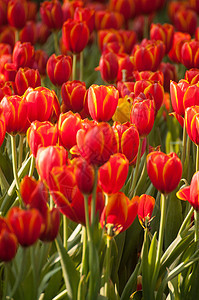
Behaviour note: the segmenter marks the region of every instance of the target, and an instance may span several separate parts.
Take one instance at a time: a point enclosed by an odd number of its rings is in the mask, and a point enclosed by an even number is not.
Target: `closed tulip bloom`
[[[7,15],[8,21],[10,25],[18,29],[22,28],[25,24],[27,19],[28,10],[27,1],[25,0],[11,0],[8,2],[8,6]]]
[[[41,45],[45,44],[47,40],[51,33],[50,29],[48,27],[45,23],[41,22],[37,22],[36,24],[37,30],[37,43]]]
[[[72,70],[72,60],[70,56],[61,55],[57,56],[54,54],[52,54],[48,60],[46,68],[47,68],[47,73],[51,81],[54,85],[60,86],[70,78]]]
[[[138,212],[138,217],[141,224],[144,228],[148,228],[150,225],[151,218],[153,210],[155,204],[155,200],[154,197],[151,196],[146,194],[144,194],[139,197]]]
[[[184,116],[185,111],[183,99],[184,97],[184,95],[188,87],[190,86],[188,82],[184,80],[181,80],[177,83],[173,81],[170,84],[171,101],[172,105],[173,108],[176,113],[182,116]]]
[[[118,67],[119,69],[117,56],[115,53],[111,52],[107,53],[102,54],[101,59],[100,57],[99,67],[98,67],[94,70],[99,70],[101,74],[102,79],[106,82],[110,83],[114,83],[116,81],[118,73]]]
[[[23,27],[19,34],[19,38],[22,43],[26,42],[30,42],[33,46],[36,43],[37,39],[37,31],[35,22],[31,21],[28,21],[25,26],[26,27]],[[30,3],[29,1],[28,3]]]
[[[42,180],[48,183],[49,181],[49,175],[51,171],[54,167],[61,167],[67,164],[68,154],[65,148],[61,146],[50,146],[46,147],[40,147],[37,152],[36,161],[36,167],[39,175],[41,179]]]
[[[48,59],[49,58],[47,53],[44,51],[39,49],[35,51],[34,60],[33,68],[36,69],[38,69],[39,73],[41,76],[45,76],[46,74],[46,67]]]
[[[78,113],[74,114],[70,111],[65,113],[60,114],[60,116],[58,122],[58,130],[59,140],[60,144],[66,148],[67,149],[71,149],[75,144],[76,146],[76,135],[78,131],[78,130],[83,128],[80,115]]]
[[[46,120],[45,122],[33,121],[27,131],[27,138],[30,149],[35,158],[36,157],[38,148],[41,147],[46,147],[52,145],[56,145],[56,144],[58,140],[58,135],[57,126],[55,126]]]
[[[135,71],[134,70],[133,75],[135,79],[135,81],[142,80],[158,81],[159,82],[163,85],[164,83],[164,77],[163,73],[159,70],[154,72],[150,71],[140,71],[142,72]]]
[[[65,22],[64,23],[62,29],[62,35],[63,43],[68,51],[72,51],[71,52],[76,54],[81,52],[86,46],[88,42],[89,36],[89,31],[88,27],[85,22],[81,22],[76,20],[69,19]]]
[[[94,29],[95,23],[95,10],[87,7],[76,7],[74,14],[74,19],[83,22],[81,21],[85,21],[89,29],[90,33],[92,33]]]
[[[6,131],[6,124],[4,115],[3,111],[3,108],[0,104],[0,148],[4,140]]]
[[[86,159],[89,164],[92,164],[98,166],[103,165],[110,157],[113,154],[117,151],[117,146],[118,148],[116,137],[113,130],[109,124],[104,122],[102,122],[98,124],[93,126],[86,130],[87,129],[80,129],[77,133],[76,137],[77,141],[77,145],[79,150],[80,155]]]
[[[136,10],[136,5],[135,1],[127,0],[111,0],[109,6],[110,4],[110,10],[119,12],[120,13],[124,16],[125,20],[129,19],[135,16]]]
[[[185,124],[187,132],[187,133],[192,141],[197,145],[199,145],[199,133],[198,129],[199,121],[199,106],[197,105],[198,106],[194,106],[188,107],[185,111]]]
[[[199,41],[188,41],[184,43],[181,49],[181,61],[184,66],[189,69],[194,68],[199,68],[199,50],[198,52],[199,45]]]
[[[119,68],[118,70],[117,81],[132,81],[133,79],[133,72],[135,69],[134,64],[134,60],[133,56],[130,56],[124,53],[118,55],[118,62]],[[125,70],[125,78],[123,78],[123,70]]]
[[[179,31],[188,33],[192,36],[195,32],[197,25],[197,13],[190,9],[180,9],[175,13],[174,20],[174,25],[178,32]]]
[[[154,102],[155,106],[155,111],[157,112],[160,108],[163,102],[164,94],[164,89],[161,83],[160,82],[145,80],[140,80],[135,82],[134,91],[135,97],[138,97],[140,93],[144,93],[146,97],[153,97]]]
[[[17,237],[15,235],[11,229],[8,223],[6,218],[0,217],[0,260],[3,261],[7,262],[11,260],[15,257],[17,251],[18,245]]]
[[[123,15],[117,12],[112,11],[108,10],[100,10],[95,12],[95,28],[98,32],[98,30],[109,29],[114,29],[118,30],[122,27],[124,23],[124,19]]]
[[[147,157],[147,171],[150,179],[153,184],[157,190],[158,190],[162,193],[167,194],[171,192],[176,189],[180,181],[182,174],[182,165],[180,160],[176,154],[174,153],[166,154],[162,152],[158,152],[154,151],[156,152],[151,152]]]
[[[41,86],[41,80],[40,75],[38,70],[31,69],[26,67],[27,68],[20,68],[16,74],[15,79],[15,84],[17,91],[18,95],[22,96],[29,87],[35,88]]]
[[[61,93],[64,105],[66,109],[67,110],[71,110],[74,112],[79,112],[83,109],[84,105],[84,101],[86,92],[86,86],[84,82],[73,80],[75,81],[68,81],[62,84]]]
[[[164,87],[165,92],[170,92],[170,82],[172,81],[176,81],[177,79],[177,71],[175,65],[168,62],[169,63],[162,62],[160,65],[159,70],[163,73],[164,81],[163,85]]]
[[[177,63],[181,63],[181,50],[183,45],[186,41],[190,41],[191,39],[191,38],[190,34],[186,33],[179,32],[175,32],[174,34],[173,43],[172,47],[168,54],[169,58],[174,62]]]
[[[11,96],[6,96],[2,99],[1,104],[4,113],[6,126],[6,130],[9,134],[13,134],[14,135],[18,133],[25,133],[27,129],[28,115],[27,103],[19,96],[15,95]]]
[[[26,247],[30,246],[36,242],[40,236],[42,224],[42,217],[38,210],[34,209],[24,210],[18,207],[14,207],[10,209],[7,217],[12,229],[16,236],[18,241],[21,246]]]
[[[64,18],[64,22],[65,21],[70,18],[73,19],[74,17],[74,15],[76,8],[81,7],[85,6],[84,5],[84,2],[80,0],[71,0],[73,1],[68,0],[64,0],[63,2],[62,9]]]
[[[19,40],[18,43],[17,41],[13,50],[13,61],[17,68],[19,69],[21,67],[23,68],[28,67],[32,67],[34,54],[34,48],[31,44],[27,42],[28,43],[21,43]]]
[[[161,24],[157,23],[157,24],[152,23],[150,30],[150,38],[153,40],[161,40],[165,45],[165,54],[167,54],[170,50],[172,46],[174,34],[174,29],[173,25],[165,23],[166,24]]]
[[[129,95],[134,92],[134,88],[135,82],[127,81],[126,82],[118,81],[117,84],[117,88],[119,92],[120,97],[124,98],[127,95]]]
[[[0,16],[1,14],[0,26],[5,25],[7,22],[7,5],[5,1],[0,1]]]
[[[130,119],[131,123],[135,125],[138,131],[141,138],[145,137],[149,134],[153,127],[155,116],[155,114],[154,101],[146,98],[143,94],[139,94],[141,95],[136,98],[135,99],[131,110]]]
[[[119,95],[118,90],[113,86],[99,86],[94,84],[89,88],[88,93],[88,104],[89,112],[92,118],[97,121],[109,121],[112,117],[116,109],[118,103]]]
[[[58,0],[53,0],[51,1],[45,1],[42,3],[41,4],[40,8],[40,12],[43,23],[45,23],[48,27],[49,29],[53,30],[57,30],[61,29],[63,22],[63,14],[61,4]]]
[[[132,52],[133,48],[133,47],[136,43],[137,39],[137,35],[136,35],[135,31],[131,30],[119,30],[119,33],[122,39],[122,43],[124,44],[125,53],[130,54]]]
[[[112,237],[127,229],[133,222],[135,218],[137,215],[138,203],[139,197],[137,196],[133,198],[130,201],[129,199],[124,193],[120,192],[119,192],[109,196],[107,205],[105,206],[101,216],[100,222],[101,226],[107,230],[109,226],[112,226],[112,230],[111,234],[109,233],[110,237]]]
[[[82,194],[91,194],[94,186],[95,171],[93,166],[86,161],[86,160],[81,157],[76,158],[78,159],[74,159],[75,169],[75,173],[77,184],[78,187]]]
[[[146,40],[146,39],[142,41],[140,45],[135,45],[132,54],[134,58],[134,66],[136,70],[141,71],[147,71],[145,70],[152,71],[156,71],[158,68],[165,54],[165,46],[163,42],[159,40],[158,41],[154,41]]]
[[[39,239],[46,242],[50,242],[54,240],[57,236],[59,231],[60,221],[60,213],[58,209],[59,208],[54,207],[50,210],[49,208],[47,211],[45,216],[43,216],[43,227],[44,227],[41,234],[40,235]]]
[[[179,190],[176,195],[179,199],[188,201],[194,209],[198,212],[199,210],[199,187],[198,183],[199,177],[199,172],[195,172],[191,180],[191,184],[190,185],[185,187],[185,188]]]
[[[99,30],[98,33],[98,45],[100,49],[101,52],[103,52],[106,45],[110,43],[115,43],[113,42],[120,44],[123,42],[122,36],[120,35],[118,30],[112,29],[107,29],[105,30]]]
[[[30,122],[37,120],[41,122],[46,121],[48,121],[51,116],[53,107],[54,99],[54,93],[48,89],[44,87],[38,87],[34,89],[32,88],[28,88],[23,96],[27,104],[28,108],[28,118]]]
[[[191,68],[193,69],[186,70],[185,75],[185,80],[189,82],[189,84],[194,85],[192,84],[197,84],[199,80],[199,69],[195,68]]]
[[[137,129],[136,126],[133,125],[128,122],[121,124],[117,122],[116,121],[113,125],[113,129],[115,133],[118,137],[118,141],[119,147],[118,152],[124,154],[129,161],[129,164],[132,164],[137,156],[138,149],[139,145],[139,134]]]
[[[15,31],[14,27],[7,25],[6,25],[2,27],[0,31],[0,43],[4,43],[10,45],[13,50],[15,43]]]
[[[129,166],[129,162],[125,155],[119,153],[115,153],[117,154],[112,155],[109,159],[104,165],[99,168],[99,184],[102,188],[105,193],[110,194],[116,193],[120,191],[120,190],[123,186],[126,180],[128,173]]]

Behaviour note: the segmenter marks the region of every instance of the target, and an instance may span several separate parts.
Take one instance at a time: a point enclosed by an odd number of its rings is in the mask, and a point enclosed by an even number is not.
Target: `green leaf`
[[[150,247],[148,255],[148,265],[149,269],[148,274],[149,272],[149,278],[153,276],[154,268],[155,270],[155,265],[157,249],[157,232],[155,232],[155,234],[153,236]]]
[[[62,269],[65,283],[69,298],[73,300],[77,299],[77,294],[78,286],[80,278],[78,271],[75,268],[74,264],[72,260],[69,256],[62,244],[60,240],[60,239],[57,238],[55,242],[60,256]]]
[[[129,299],[130,295],[136,290],[137,280],[138,273],[140,266],[140,262],[138,262],[134,271],[131,275],[123,291],[121,296],[121,300],[124,300]]]
[[[39,295],[44,291],[47,286],[48,282],[51,278],[53,276],[58,273],[61,269],[61,266],[58,267],[51,271],[46,274],[43,279],[41,283],[40,284],[38,292]]]

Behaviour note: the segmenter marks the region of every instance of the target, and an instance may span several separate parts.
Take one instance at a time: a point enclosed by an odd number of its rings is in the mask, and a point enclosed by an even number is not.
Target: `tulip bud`
[[[28,21],[25,26],[20,32],[19,34],[19,38],[22,43],[29,42],[33,45],[36,43],[37,37],[37,31],[35,22],[31,21]],[[29,1],[28,3],[30,3]]]
[[[29,43],[21,43],[19,40],[18,43],[17,41],[13,50],[13,61],[17,68],[19,69],[20,67],[24,68],[27,67],[31,67],[33,63],[34,49],[34,47]]]
[[[7,221],[7,219],[0,217],[0,260],[3,261],[7,262],[11,260],[15,257],[17,250],[18,244],[17,239],[15,235],[11,229]]]
[[[119,69],[117,56],[115,53],[111,52],[108,53],[102,54],[102,55],[100,59],[99,66],[96,70],[100,69],[101,76],[103,80],[109,83],[113,83],[116,81],[118,73],[118,67]]]
[[[28,9],[27,2],[26,0],[10,0],[8,3],[8,8],[7,15],[9,24],[14,27],[18,29],[19,29],[25,26],[25,25],[27,18]]]
[[[139,199],[138,210],[138,217],[141,224],[144,228],[148,228],[150,227],[150,223],[153,210],[155,203],[155,199],[151,196],[144,194],[142,195],[141,195]]]
[[[43,216],[44,228],[42,232],[40,235],[40,240],[47,242],[53,241],[56,237],[58,233],[60,224],[60,213],[58,209],[58,208],[55,207],[50,210],[48,209],[46,214],[44,218]]]
[[[54,54],[52,54],[48,60],[46,68],[47,68],[47,73],[51,81],[54,85],[61,86],[64,82],[68,81],[71,75],[72,69],[72,60],[70,56],[61,55],[57,56]]]
[[[76,7],[74,14],[74,20],[77,20],[82,22],[85,21],[87,26],[88,26],[90,33],[92,33],[94,29],[95,23],[95,11],[96,10],[85,7],[85,8],[80,7]]]
[[[27,68],[20,68],[16,74],[15,79],[15,83],[17,91],[17,92],[20,96],[24,94],[26,90],[30,87],[35,88],[39,86],[41,86],[41,79],[38,70],[31,69],[26,67]]]
[[[45,1],[42,3],[41,4],[40,8],[40,12],[43,23],[45,23],[49,29],[53,30],[57,30],[61,29],[63,22],[63,14],[61,4],[60,2],[56,0],[51,0],[53,1]]]
[[[91,194],[93,189],[94,183],[94,178],[95,176],[94,171],[95,173],[94,168],[92,165],[88,164],[86,160],[81,157],[77,158],[74,162],[75,164],[75,173],[78,189],[84,194]]]
[[[162,24],[164,25],[158,23],[156,24],[153,23],[151,26],[150,31],[150,36],[151,40],[161,40],[165,45],[165,54],[167,54],[170,50],[172,46],[174,34],[174,29],[173,25],[165,23],[166,24]]]
[[[63,84],[61,89],[61,93],[63,101],[64,104],[67,111],[70,110],[71,110],[74,112],[81,112],[84,106],[84,102],[86,91],[86,86],[84,82],[73,80],[75,81],[68,81]]]

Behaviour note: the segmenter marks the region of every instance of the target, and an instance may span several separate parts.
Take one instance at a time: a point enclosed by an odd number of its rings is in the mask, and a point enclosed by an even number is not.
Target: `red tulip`
[[[27,138],[29,146],[34,157],[36,157],[39,147],[44,147],[56,145],[56,144],[58,140],[58,135],[57,126],[52,126],[54,125],[47,121],[43,122],[36,121],[32,122],[27,132]]]
[[[162,193],[167,194],[171,192],[176,189],[180,181],[182,174],[182,165],[180,160],[176,154],[174,153],[166,154],[162,152],[156,151],[148,154],[147,159],[147,171],[150,179],[153,184],[157,190],[158,190]]]
[[[196,106],[197,105],[189,107],[185,110],[185,124],[187,133],[192,141],[197,145],[199,145],[199,133],[198,129],[199,121],[199,107],[198,105]]]
[[[28,67],[32,68],[34,53],[34,47],[29,43],[21,43],[19,40],[18,43],[17,41],[13,50],[13,61],[17,68],[18,70],[21,66],[23,68]]]
[[[6,131],[6,124],[4,115],[3,108],[1,105],[0,103],[0,148],[4,140]]]
[[[99,70],[101,74],[102,79],[106,82],[110,83],[114,83],[116,81],[118,73],[118,67],[119,69],[117,56],[115,53],[111,52],[107,53],[102,54],[101,59],[100,57],[99,67],[98,67],[94,70]]]
[[[16,207],[14,207],[9,210],[8,217],[8,221],[12,228],[12,229],[16,236],[20,245],[24,247],[30,246],[36,242],[40,235],[41,231],[42,223],[42,219],[41,215],[37,209],[21,210],[23,209]]]
[[[124,193],[120,192],[113,194],[108,197],[108,202],[103,211],[101,217],[100,221],[102,228],[105,228],[107,232],[109,226],[112,225],[112,231],[111,235],[109,232],[110,237],[114,236],[125,230],[132,224],[134,220],[137,215],[138,203],[139,197],[137,196],[130,200],[128,198]]]
[[[138,217],[141,224],[144,228],[148,228],[150,225],[151,218],[153,210],[155,203],[155,199],[151,196],[144,194],[142,195],[141,195],[139,199],[138,210]]]
[[[75,81],[68,81],[62,84],[61,93],[64,105],[66,109],[67,110],[71,110],[74,112],[81,112],[84,106],[84,102],[86,91],[86,86],[84,82],[73,80]]]
[[[124,18],[123,15],[117,12],[115,12],[107,10],[100,10],[95,12],[95,28],[98,32],[98,30],[109,29],[114,29],[118,30],[119,29],[123,26],[124,22]]]
[[[91,194],[93,190],[94,184],[95,171],[93,166],[89,164],[88,163],[86,160],[81,157],[77,157],[79,158],[74,159],[75,169],[75,173],[77,185],[82,194]]]
[[[8,6],[7,15],[8,21],[10,25],[18,29],[24,27],[25,23],[26,23],[28,10],[27,1],[25,0],[11,0],[8,2]]]
[[[0,260],[3,261],[7,262],[11,260],[15,257],[17,250],[18,244],[17,239],[15,235],[11,229],[6,219],[2,217],[0,217]]]
[[[199,80],[199,69],[195,68],[193,68],[191,69],[186,71],[185,74],[185,80],[189,82],[189,84],[194,85],[192,84],[197,84]]]
[[[118,91],[117,90],[114,86],[99,86],[94,84],[89,88],[88,93],[88,106],[89,112],[92,118],[97,121],[109,121],[112,117],[115,112],[118,103],[119,95]]]
[[[163,73],[164,79],[164,84],[163,84],[165,92],[170,92],[170,82],[172,81],[176,81],[177,79],[177,72],[174,64],[169,63],[165,63],[163,61],[160,65],[159,70]]]
[[[25,26],[26,27],[23,27],[19,34],[19,38],[22,43],[29,42],[33,45],[36,43],[37,39],[37,31],[35,22],[31,21],[28,21]],[[27,2],[30,3],[32,2]]]
[[[42,22],[38,22],[36,25],[37,29],[37,43],[42,45],[46,43],[47,40],[51,33],[51,32],[49,28],[46,24]]]
[[[43,23],[45,23],[48,27],[49,29],[53,30],[57,30],[61,29],[63,22],[63,14],[61,4],[59,1],[55,0],[50,0],[52,1],[45,1],[42,3],[41,4],[40,8],[40,12]]]
[[[46,67],[48,59],[49,58],[47,53],[44,51],[39,49],[35,51],[34,60],[33,68],[36,69],[38,69],[39,73],[41,76],[45,76],[46,74]]]
[[[116,11],[120,13],[124,16],[125,20],[129,19],[133,17],[135,17],[136,9],[137,5],[136,1],[126,0],[111,0],[110,3],[110,7],[109,7],[111,11]]]
[[[74,14],[74,20],[77,20],[82,22],[85,21],[89,29],[90,33],[92,33],[94,29],[95,23],[95,10],[87,7],[84,8],[80,6],[78,7],[76,7]]]
[[[127,158],[122,154],[119,153],[112,155],[109,159],[104,165],[99,168],[99,184],[102,188],[105,193],[110,194],[116,193],[120,191],[120,190],[123,186],[126,180],[128,174],[129,162]]]
[[[142,80],[159,81],[163,86],[164,82],[164,77],[163,73],[159,70],[154,72],[150,71],[140,71],[142,72],[135,71],[134,70],[133,75],[135,79],[135,81]]]
[[[174,62],[177,63],[181,63],[181,50],[183,45],[186,41],[190,41],[191,40],[191,36],[188,33],[176,32],[174,34],[173,44],[171,49],[168,54],[169,58]]]
[[[50,210],[51,209],[48,209],[46,214],[44,218],[43,216],[44,228],[41,233],[39,239],[46,242],[50,242],[54,240],[56,237],[59,231],[60,221],[60,213],[58,209],[58,208],[55,207]]]
[[[165,23],[166,24],[162,24],[164,25],[158,23],[156,24],[153,23],[151,26],[150,31],[150,36],[151,40],[161,40],[165,45],[165,53],[167,54],[170,50],[172,46],[174,34],[174,29],[173,25]]]
[[[133,62],[133,56],[130,56],[124,53],[118,55],[118,61],[119,67],[118,72],[117,81],[132,81],[133,77],[133,71],[135,70]],[[125,72],[125,76],[123,76],[123,72]],[[126,71],[123,71],[124,70]],[[126,78],[123,78],[124,77]]]
[[[178,31],[188,33],[192,36],[195,32],[197,25],[197,13],[190,9],[178,9],[174,16],[174,25],[177,30]]]
[[[181,49],[181,61],[184,66],[189,69],[192,68],[199,68],[199,50],[198,52],[199,45],[199,41],[188,41],[184,43]]]
[[[89,36],[89,31],[88,27],[85,22],[81,22],[76,20],[69,19],[65,22],[64,23],[62,29],[62,35],[63,43],[68,51],[70,51],[73,53],[80,53],[86,46],[88,42]]]
[[[54,54],[52,54],[48,60],[46,68],[47,68],[47,73],[51,81],[54,85],[61,86],[64,82],[68,81],[71,75],[72,69],[72,60],[70,56],[61,55],[57,56]]]
[[[85,6],[84,5],[84,2],[80,0],[73,0],[71,1],[65,0],[62,6],[63,14],[64,18],[64,22],[65,21],[70,18],[74,19],[74,15],[76,8],[81,7]]]
[[[41,79],[38,70],[31,69],[26,67],[27,68],[19,68],[18,72],[16,73],[15,80],[15,84],[17,91],[17,92],[20,96],[24,94],[25,92],[29,87],[34,88],[41,86]]]

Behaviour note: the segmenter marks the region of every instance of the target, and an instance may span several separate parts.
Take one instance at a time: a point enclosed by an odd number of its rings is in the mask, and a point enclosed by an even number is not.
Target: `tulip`
[[[71,149],[75,144],[76,146],[76,135],[78,131],[78,130],[82,128],[81,119],[80,115],[78,113],[74,114],[70,111],[69,112],[60,114],[60,116],[58,122],[58,130],[59,140],[60,144],[66,148],[67,149]]]
[[[64,83],[63,84],[61,90],[61,94],[66,110],[71,110],[74,112],[78,112],[82,111],[84,104],[84,100],[86,92],[86,86],[84,82],[73,80],[75,81],[68,81]]]
[[[28,9],[27,2],[26,0],[11,0],[8,2],[7,15],[8,21],[10,25],[18,29],[19,29],[25,26],[25,25],[27,18]]]
[[[0,217],[0,260],[3,261],[7,262],[11,260],[15,257],[17,250],[18,244],[17,239],[15,235],[11,229],[6,219],[2,217]]]
[[[6,130],[9,134],[13,134],[14,135],[18,133],[22,133],[26,132],[27,126],[28,116],[27,103],[20,96],[14,95],[12,96],[6,96],[2,99],[1,104],[4,113],[6,126]]]
[[[130,120],[132,124],[135,124],[140,136],[140,138],[143,138],[149,134],[153,127],[155,115],[154,102],[155,101],[146,98],[144,94],[139,94],[141,95],[136,98],[135,98],[131,111],[130,116]]]
[[[135,17],[136,9],[136,5],[135,1],[127,0],[111,0],[109,5],[110,5],[109,9],[112,11],[116,11],[120,13],[124,16],[125,20],[127,20],[133,17]]]
[[[27,68],[19,68],[18,72],[16,73],[15,80],[15,84],[17,91],[17,92],[20,96],[24,94],[26,90],[30,87],[35,88],[41,86],[41,79],[38,70],[31,69],[26,67]]]
[[[82,194],[91,194],[93,190],[94,185],[95,171],[93,166],[89,164],[88,163],[86,160],[81,157],[78,157],[78,158],[74,160],[75,168],[75,173],[77,185]]]
[[[74,14],[74,20],[77,20],[82,22],[85,21],[89,29],[90,33],[92,33],[94,29],[95,23],[95,11],[94,9],[86,8],[88,7],[83,8],[80,6],[78,7],[76,7]]]
[[[34,157],[36,157],[39,147],[46,147],[52,145],[56,145],[56,144],[58,140],[58,135],[57,126],[52,126],[54,125],[47,121],[43,122],[35,121],[33,122],[32,122],[27,132],[27,138],[29,146]]]
[[[89,88],[88,93],[88,106],[91,117],[95,120],[99,122],[100,121],[109,121],[112,117],[116,109],[118,103],[119,95],[119,94],[115,87],[111,86],[103,86],[93,85]]]
[[[111,29],[107,29],[105,30],[99,30],[98,33],[98,45],[100,49],[101,52],[103,52],[104,48],[107,44],[115,42],[115,43],[122,44],[123,40],[121,35],[120,35],[118,30]]]
[[[51,81],[54,85],[61,86],[64,82],[68,81],[71,75],[72,69],[72,60],[70,56],[61,55],[57,56],[54,54],[52,54],[48,60],[46,68],[47,68],[47,73]]]
[[[165,46],[163,42],[161,41],[154,41],[146,40],[146,39],[142,41],[140,45],[135,45],[132,54],[134,58],[134,65],[136,70],[141,71],[156,71],[158,68],[164,56],[165,52]]]
[[[174,25],[177,30],[178,31],[188,33],[191,35],[193,35],[196,29],[197,25],[197,13],[190,9],[180,9],[175,13],[174,20]]]
[[[132,81],[133,77],[133,72],[135,68],[134,67],[133,61],[133,57],[128,55],[124,53],[118,55],[118,61],[119,67],[118,72],[117,81]],[[123,71],[124,70],[126,71]]]
[[[199,41],[188,41],[184,43],[181,49],[181,61],[184,66],[189,69],[194,68],[199,68],[199,55],[198,53]]]
[[[167,194],[171,192],[176,189],[180,181],[182,174],[182,164],[180,160],[176,154],[174,153],[166,154],[162,152],[158,152],[156,151],[148,154],[147,159],[147,171],[150,179],[153,184],[157,190],[164,194]]]
[[[142,0],[138,2],[139,7],[140,5],[140,10],[141,14],[152,14],[150,13],[154,12],[159,9],[164,5],[165,1],[166,0],[155,0],[152,2],[149,0]]]
[[[21,43],[19,40],[18,43],[17,41],[13,50],[13,61],[17,68],[18,70],[21,66],[23,68],[28,67],[32,68],[31,67],[33,63],[34,49],[34,47],[29,43]]]
[[[155,203],[155,199],[151,196],[144,194],[142,195],[141,195],[139,199],[138,210],[138,217],[141,224],[144,228],[149,228],[152,214]]]
[[[150,71],[140,71],[142,72],[135,71],[134,70],[133,75],[135,79],[135,81],[142,80],[159,81],[163,86],[164,82],[164,78],[163,73],[159,70],[154,72]]]
[[[130,97],[131,93],[134,93],[134,88],[135,82],[127,81],[126,82],[118,81],[117,84],[117,88],[119,92],[120,97],[124,98],[127,95],[129,95]]]
[[[128,122],[121,124],[117,122],[116,121],[113,125],[113,129],[116,135],[117,137],[118,135],[118,141],[119,147],[118,152],[124,154],[129,161],[129,165],[130,164],[134,163],[135,159],[136,159],[139,145],[139,134],[137,128],[133,125]]]
[[[190,9],[189,3],[185,1],[179,1],[181,2],[177,1],[173,2],[175,1],[170,1],[169,5],[168,6],[168,14],[170,19],[172,23],[174,23],[175,17],[176,14],[178,10],[185,10]]]
[[[39,239],[46,242],[50,242],[54,240],[58,234],[59,230],[60,222],[60,213],[58,209],[58,208],[55,207],[50,210],[48,209],[46,214],[44,218],[43,216],[44,228],[41,234],[40,235]]]
[[[113,226],[112,227],[112,232],[108,234],[112,237],[127,229],[132,224],[134,220],[137,215],[138,203],[139,197],[137,196],[130,200],[129,199],[124,193],[120,192],[113,194],[108,197],[108,202],[103,211],[101,217],[100,221],[101,227],[106,229],[107,230],[109,225]]]
[[[59,167],[54,167],[50,173],[49,182],[49,188],[53,198],[56,204],[60,211],[70,219],[75,222],[85,225],[84,201],[84,198],[77,186],[76,177],[75,178],[74,168],[75,168],[74,164],[70,164],[72,165]],[[103,194],[101,190],[97,189],[96,210],[96,214],[98,211],[100,215],[104,205],[104,198]],[[91,201],[91,196],[88,200],[89,209],[90,211]]]
[[[191,9],[197,13],[198,15],[199,13],[199,2],[196,0],[189,0],[188,2]]]
[[[75,54],[80,53],[86,46],[88,42],[89,36],[89,31],[88,27],[85,22],[81,22],[76,20],[69,19],[65,22],[64,23],[62,29],[62,35],[63,43],[68,51],[70,51]]]
[[[174,29],[173,25],[165,23],[166,24],[162,24],[164,25],[158,23],[156,24],[153,23],[151,26],[150,31],[150,36],[151,40],[161,40],[165,45],[165,54],[167,54],[170,50],[172,46],[174,34]]]
[[[39,175],[41,179],[42,180],[48,183],[49,181],[49,175],[51,171],[54,167],[61,167],[67,164],[68,154],[66,150],[66,149],[61,146],[49,146],[47,147],[40,147],[37,152],[36,161],[36,167]]]
[[[117,12],[115,12],[107,10],[100,10],[95,12],[95,28],[98,32],[98,30],[109,29],[114,29],[118,30],[122,27],[124,23],[124,19],[123,15]]]
[[[104,44],[103,47],[102,51],[104,54],[107,53],[112,52],[116,54],[120,54],[124,53],[125,49],[124,50],[124,45],[119,42],[115,41],[116,42],[109,42]]]
[[[63,14],[61,4],[60,2],[56,0],[51,0],[53,1],[45,1],[42,3],[41,4],[40,8],[40,12],[43,23],[45,23],[48,27],[49,29],[53,30],[57,30],[61,29],[63,22]]]
[[[108,123],[106,123],[102,122],[98,124],[93,126],[88,129],[80,129],[77,133],[76,137],[77,141],[77,145],[80,155],[86,159],[88,163],[97,166],[103,165],[109,159],[112,154],[116,152],[117,148],[117,142],[116,137],[111,127]]]
[[[199,121],[199,107],[197,104],[196,106],[192,106],[185,109],[185,124],[187,132],[187,133],[192,141],[197,145],[199,145],[199,133],[198,129]]]
[[[37,43],[42,45],[46,43],[47,40],[51,33],[51,32],[46,24],[42,22],[38,22],[36,25],[37,29]]]
[[[125,53],[129,54],[131,53],[134,46],[137,40],[137,36],[135,32],[136,31],[130,30],[119,30],[118,32],[122,39],[122,43],[124,44]]]
[[[41,50],[36,50],[35,53],[34,58],[34,62],[33,67],[34,69],[38,69],[39,73],[41,76],[45,76],[46,74],[46,67],[48,59],[49,58],[47,53],[45,51]]]
[[[10,82],[7,82],[0,84],[0,103],[1,101],[2,100],[4,96],[11,96],[12,94],[12,88],[13,88],[11,83]]]
[[[5,25],[7,22],[7,7],[6,2],[2,1],[0,3],[0,13],[1,17],[0,22],[0,26]]]
[[[159,69],[163,74],[164,78],[164,82],[163,87],[164,85],[164,89],[166,92],[170,92],[170,82],[172,81],[176,81],[177,79],[177,74],[176,70],[175,65],[174,65],[170,63],[166,63],[162,62],[159,67]]]
[[[9,211],[7,218],[10,225],[12,229],[15,234],[20,245],[24,247],[30,246],[36,242],[40,236],[42,224],[42,217],[38,210],[37,209],[21,210],[23,209],[16,207],[12,207]]]
[[[110,83],[114,83],[116,81],[118,73],[118,67],[119,69],[117,56],[115,53],[111,52],[107,53],[102,54],[101,59],[100,57],[99,67],[95,69],[100,71],[102,79],[106,82]]]
[[[183,188],[178,191],[177,194],[176,194],[179,199],[188,201],[194,209],[195,210],[198,212],[199,210],[199,193],[198,184],[199,176],[199,172],[195,172],[191,180],[191,184],[190,185]]]
[[[15,43],[15,31],[14,27],[7,25],[5,26],[3,26],[0,31],[0,43],[4,43],[10,45],[13,50]]]
[[[15,80],[16,75],[17,73],[17,69],[15,63],[8,63],[10,62],[6,63],[5,64],[2,69],[2,73],[4,76],[6,81],[9,81],[14,82]]]
[[[23,100],[24,98],[27,103],[28,109],[28,118],[30,122],[37,120],[41,122],[49,120],[51,116],[54,102],[54,93],[48,89],[44,87],[38,87],[34,89],[32,88],[28,88],[23,96]]]
[[[73,19],[74,17],[74,15],[76,8],[82,7],[84,6],[84,2],[80,0],[76,0],[68,1],[65,0],[62,6],[63,13],[64,19],[64,21],[68,20],[69,18]]]
[[[99,168],[99,184],[102,188],[105,193],[110,194],[116,193],[120,191],[120,190],[123,186],[126,180],[128,173],[129,166],[129,162],[127,158],[122,154],[118,153],[113,155],[109,158],[109,160],[104,165]]]
[[[4,140],[6,131],[6,125],[3,109],[3,108],[0,104],[0,148]]]
[[[187,41],[191,40],[191,36],[187,33],[177,32],[174,33],[173,43],[172,47],[168,54],[169,58],[174,62],[177,63],[181,63],[181,51],[183,44]]]
[[[33,45],[36,43],[37,39],[37,31],[35,22],[31,21],[28,21],[25,26],[20,32],[19,34],[19,38],[22,43],[29,42]],[[30,3],[32,2],[27,2]]]
[[[195,68],[193,68],[189,70],[186,70],[185,75],[185,80],[189,82],[189,84],[194,85],[192,84],[197,84],[199,80],[199,69]]]

